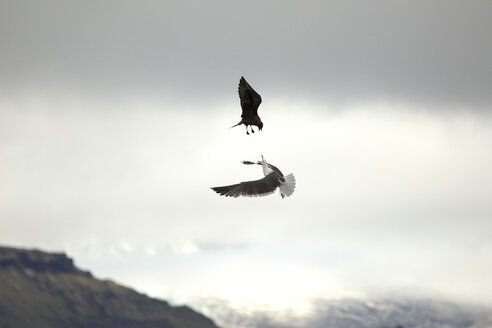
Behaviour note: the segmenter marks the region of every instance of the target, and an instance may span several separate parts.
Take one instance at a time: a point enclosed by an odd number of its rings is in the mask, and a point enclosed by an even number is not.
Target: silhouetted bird
[[[268,163],[262,155],[262,160],[257,162],[243,161],[242,164],[255,164],[262,165],[265,177],[259,180],[243,182],[234,185],[218,187],[212,187],[212,189],[219,194],[228,197],[251,196],[249,197],[264,196],[273,193],[278,187],[282,198],[292,195],[296,185],[295,175],[291,174],[284,176],[278,168],[273,165]]]
[[[241,120],[240,122],[230,128],[243,124],[246,126],[246,132],[249,136],[248,127],[249,125],[253,134],[254,132],[252,127],[253,125],[257,126],[259,130],[262,130],[263,124],[257,112],[258,108],[262,101],[261,97],[248,83],[243,77],[241,77],[238,89],[242,111]]]

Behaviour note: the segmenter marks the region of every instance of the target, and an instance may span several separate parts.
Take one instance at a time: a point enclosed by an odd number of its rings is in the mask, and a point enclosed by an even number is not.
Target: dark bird
[[[249,136],[248,127],[249,125],[253,134],[254,132],[252,127],[253,125],[257,126],[259,130],[262,130],[263,124],[258,114],[258,108],[262,101],[261,97],[249,84],[242,76],[239,83],[238,91],[242,110],[241,121],[235,125],[230,128],[243,124],[246,126],[246,132]]]
[[[291,174],[284,176],[278,168],[273,165],[268,163],[262,155],[262,160],[257,162],[246,161],[242,161],[242,163],[247,165],[254,164],[262,165],[264,176],[264,178],[258,180],[243,182],[233,185],[218,187],[212,187],[211,189],[221,195],[228,197],[232,197],[247,196],[252,197],[263,196],[271,194],[279,187],[281,197],[289,196],[293,194],[296,184],[295,176]]]

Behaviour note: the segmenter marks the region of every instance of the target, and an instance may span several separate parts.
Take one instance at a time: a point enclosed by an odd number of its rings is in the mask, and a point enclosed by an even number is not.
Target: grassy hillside
[[[123,287],[113,282],[94,279],[91,274],[78,269],[73,265],[73,261],[64,254],[52,254],[39,251],[0,247],[0,327],[46,328],[65,327],[77,328],[82,327],[102,328],[107,327],[121,327],[210,328],[216,327],[211,320],[187,307],[174,307],[163,301],[150,298],[131,289]]]

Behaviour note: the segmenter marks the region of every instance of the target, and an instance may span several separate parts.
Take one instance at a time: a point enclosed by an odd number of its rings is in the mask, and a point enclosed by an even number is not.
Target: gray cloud
[[[375,3],[332,1],[287,2],[283,1],[254,2],[216,2],[104,1],[93,4],[82,2],[46,1],[41,4],[36,2],[2,2],[0,14],[1,74],[0,83],[4,90],[61,88],[84,94],[94,93],[102,97],[149,93],[204,103],[231,93],[239,76],[245,74],[273,98],[289,95],[322,101],[356,101],[391,99],[401,102],[430,103],[461,107],[490,107],[492,98],[490,91],[492,68],[491,4],[487,1],[415,1],[407,3],[380,0]]]

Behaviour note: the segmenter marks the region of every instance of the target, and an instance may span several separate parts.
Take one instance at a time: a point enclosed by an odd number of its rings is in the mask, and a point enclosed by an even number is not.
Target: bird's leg
[[[255,133],[254,128],[253,130],[252,126],[250,126],[251,132],[254,133]]]
[[[244,125],[246,126],[246,134],[249,135],[248,129],[248,125]]]

